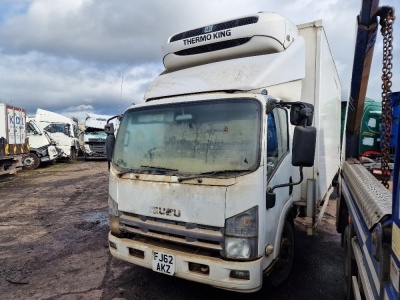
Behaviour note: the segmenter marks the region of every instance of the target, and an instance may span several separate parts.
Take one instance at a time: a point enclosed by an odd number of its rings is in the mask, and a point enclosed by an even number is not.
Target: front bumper
[[[112,255],[117,258],[147,268],[152,269],[152,255],[153,251],[157,251],[174,255],[176,259],[175,268],[175,273],[173,276],[213,286],[219,288],[240,292],[244,292],[248,293],[257,291],[261,288],[263,275],[262,266],[262,258],[252,261],[239,262],[235,261],[227,261],[219,258],[190,254],[185,252],[148,244],[141,242],[123,238],[118,238],[109,233],[109,242],[116,244],[116,249],[109,247]],[[209,274],[202,274],[189,270],[189,263],[200,264],[209,266]],[[238,279],[230,276],[231,270],[249,271],[250,279]],[[142,258],[129,254],[131,249],[143,251],[144,257]]]

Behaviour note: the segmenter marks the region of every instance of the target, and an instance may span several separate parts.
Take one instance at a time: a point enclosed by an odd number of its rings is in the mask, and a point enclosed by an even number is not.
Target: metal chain
[[[395,18],[392,11],[390,12],[382,23],[381,32],[383,36],[383,56],[382,79],[382,113],[381,130],[382,148],[381,146],[382,154],[381,160],[382,184],[387,188],[389,188],[390,170],[389,163],[391,131],[392,113],[391,103],[392,69],[392,59],[393,57],[392,52],[393,48],[392,43],[393,38],[392,34],[393,30],[393,23]]]

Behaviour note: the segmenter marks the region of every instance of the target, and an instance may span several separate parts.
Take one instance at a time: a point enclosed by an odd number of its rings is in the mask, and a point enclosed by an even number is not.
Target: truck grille
[[[171,36],[170,42],[172,42],[204,34],[227,29],[256,23],[258,22],[258,18],[257,16],[253,16],[251,17],[247,17],[228,21],[212,25],[212,30],[205,32],[205,27],[203,27],[187,31],[177,34],[172,37]]]
[[[105,153],[106,149],[105,145],[105,141],[103,140],[99,141],[98,139],[89,139],[88,145],[89,145],[91,151],[95,153]]]
[[[217,251],[218,253],[223,250],[223,228],[216,227],[204,226],[198,224],[178,222],[126,213],[120,216],[120,228],[123,232],[132,234],[136,237],[144,238],[166,242],[172,245],[174,244],[182,246],[186,246],[194,248],[198,248],[206,250]]]

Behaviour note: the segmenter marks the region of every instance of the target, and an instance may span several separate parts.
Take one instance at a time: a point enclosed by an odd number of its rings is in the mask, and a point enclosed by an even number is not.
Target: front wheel
[[[40,160],[38,156],[34,153],[29,153],[29,156],[24,160],[24,164],[23,168],[27,170],[33,170],[39,167],[40,163]]]
[[[277,286],[284,282],[288,277],[290,273],[292,267],[294,256],[294,238],[292,225],[286,219],[284,226],[281,238],[280,250],[277,262],[274,266],[273,270],[269,276],[269,281],[272,286]]]
[[[76,159],[77,154],[75,153],[77,152],[75,148],[73,146],[70,151],[70,155],[69,157],[70,161],[75,161]]]

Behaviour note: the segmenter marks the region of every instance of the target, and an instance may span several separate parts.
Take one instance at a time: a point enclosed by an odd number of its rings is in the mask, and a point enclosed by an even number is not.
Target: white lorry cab
[[[30,151],[29,156],[24,161],[24,168],[30,170],[36,169],[43,163],[50,163],[55,161],[59,157],[59,152],[56,147],[56,141],[52,140],[49,134],[44,130],[43,131],[38,127],[33,118],[27,116],[27,135],[29,139]]]
[[[317,209],[328,202],[335,176],[339,169],[341,86],[321,21],[297,26],[276,13],[259,13],[202,27],[172,35],[163,46],[163,59],[166,70],[146,89],[145,103],[128,108],[122,118],[116,139],[110,171],[109,188],[109,202],[110,224],[109,243],[111,254],[115,257],[169,275],[239,292],[253,292],[260,289],[265,275],[276,286],[288,277],[293,261],[294,252],[293,221],[300,210],[312,219],[308,233],[314,233],[318,222]]]
[[[56,143],[56,147],[62,149],[61,157],[70,159],[75,160],[79,149],[78,130],[78,124],[76,119],[70,118],[57,113],[56,113],[41,109],[37,109],[35,117],[35,122],[41,130],[45,130]]]
[[[85,120],[85,126],[82,134],[83,140],[83,151],[85,159],[100,158],[106,158],[106,139],[107,135],[104,129],[108,119],[112,118],[112,116],[106,115],[100,115],[91,113],[87,113],[87,116]]]

